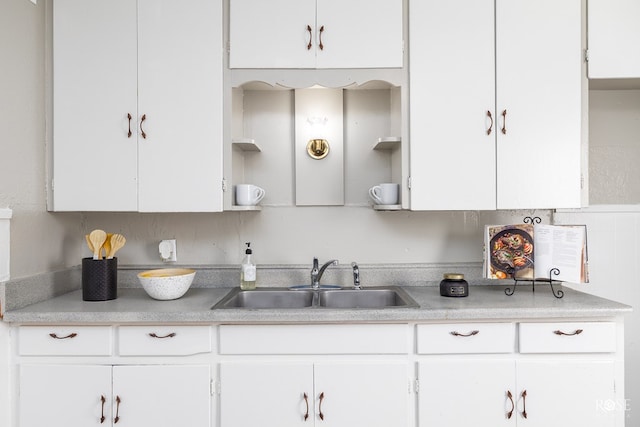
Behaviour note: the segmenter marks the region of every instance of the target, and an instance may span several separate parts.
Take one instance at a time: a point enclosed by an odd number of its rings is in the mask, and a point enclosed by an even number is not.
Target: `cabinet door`
[[[640,27],[638,23],[640,19],[640,3],[636,0],[588,0],[588,45],[589,53],[588,72],[590,78],[640,78]]]
[[[19,376],[19,427],[38,427],[47,426],[84,427],[94,425],[101,425],[103,416],[105,425],[111,425],[111,366],[55,365],[21,365]]]
[[[313,366],[308,363],[285,362],[281,363],[259,362],[251,363],[220,363],[220,418],[222,427],[245,427],[250,426],[273,427],[310,425],[313,420]]]
[[[154,212],[209,212],[222,210],[222,64],[224,54],[222,43],[222,4],[220,0],[138,0],[138,90],[140,119],[144,116],[143,129],[146,137],[139,137],[139,211]]]
[[[118,416],[118,426],[127,427],[147,426],[162,427],[187,426],[192,427],[211,427],[211,414],[210,369],[209,365],[183,366],[160,365],[158,366],[113,366],[113,384],[114,416]]]
[[[410,147],[411,210],[453,210],[476,209],[488,210],[496,208],[495,141],[497,122],[494,111],[495,98],[494,45],[494,0],[489,0],[411,0],[409,22],[411,44],[410,59]]]
[[[581,203],[581,4],[580,0],[562,2],[521,0],[495,1],[495,23],[493,1],[416,2],[410,2],[410,37],[412,41],[410,68],[411,208],[415,210],[444,210],[579,207]]]
[[[318,39],[316,44],[317,68],[374,68],[403,67],[402,0],[368,0],[365,5],[359,2],[339,0],[317,0],[317,21]]]
[[[559,2],[552,0],[496,0],[496,77],[497,85],[496,100],[499,132],[497,146],[497,208],[502,209],[581,207],[581,73],[582,59],[581,36],[581,0],[570,0]],[[506,111],[506,119],[501,115]]]
[[[229,63],[231,68],[315,68],[315,47],[318,40],[318,33],[316,27],[316,0],[278,0],[268,1],[242,0],[230,0],[230,50]]]
[[[360,2],[346,2],[339,0],[279,0],[268,2],[257,2],[250,0],[230,0],[230,68],[366,68],[403,67],[402,0],[373,0],[367,2],[366,7]]]
[[[624,410],[616,407],[614,361],[565,360],[535,361],[519,361],[517,365],[518,406],[517,410],[518,424],[534,427],[562,427],[570,425],[585,427],[613,427],[616,423],[616,416],[624,416]],[[526,396],[522,395],[526,390]],[[524,414],[526,409],[526,419]]]
[[[54,114],[52,162],[53,211],[137,211],[137,125],[136,14],[136,2],[129,0],[56,0],[53,4],[53,106]],[[128,114],[132,117],[129,123]]]
[[[341,427],[364,426],[371,427],[408,426],[410,397],[408,367],[407,362],[360,362],[328,363],[318,363],[314,365],[315,379],[315,415],[316,424],[331,427]]]
[[[474,425],[483,426],[515,426],[515,406],[516,391],[515,386],[515,362],[511,360],[476,360],[467,358],[451,359],[438,358],[419,362],[418,369],[419,386],[418,397],[418,427],[442,426],[453,427],[469,426],[470,416]]]

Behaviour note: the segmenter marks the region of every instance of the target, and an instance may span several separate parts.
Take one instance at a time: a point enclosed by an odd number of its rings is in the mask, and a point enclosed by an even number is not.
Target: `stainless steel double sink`
[[[259,288],[255,290],[244,291],[239,288],[235,288],[216,304],[211,309],[300,309],[304,308],[361,309],[406,308],[416,308],[420,306],[402,288],[394,286],[374,287],[361,289],[343,288],[334,288],[314,290],[310,288]]]

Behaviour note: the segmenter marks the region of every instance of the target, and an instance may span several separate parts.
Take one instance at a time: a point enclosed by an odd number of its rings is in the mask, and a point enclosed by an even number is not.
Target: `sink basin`
[[[366,308],[371,309],[394,308],[407,308],[418,307],[417,303],[400,287],[387,287],[365,288],[360,290],[350,289],[322,289],[315,291],[309,288],[292,290],[287,288],[265,288],[248,291],[244,291],[236,287],[211,309],[300,309],[305,308],[330,309],[353,309]]]
[[[301,308],[312,306],[314,294],[312,291],[300,290],[289,290],[285,288],[269,288],[244,291],[237,288],[229,293],[218,303],[212,309],[224,308],[272,309]]]
[[[410,296],[400,288],[394,287],[387,287],[385,288],[366,288],[358,290],[350,289],[320,291],[319,298],[319,306],[329,308],[374,308],[397,307],[416,307],[418,306]]]

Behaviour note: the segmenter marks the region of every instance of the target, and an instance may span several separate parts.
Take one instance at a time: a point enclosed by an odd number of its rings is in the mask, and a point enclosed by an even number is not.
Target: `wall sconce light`
[[[320,160],[326,157],[329,153],[330,149],[328,141],[325,139],[312,139],[308,141],[307,148],[307,152],[312,159]]]

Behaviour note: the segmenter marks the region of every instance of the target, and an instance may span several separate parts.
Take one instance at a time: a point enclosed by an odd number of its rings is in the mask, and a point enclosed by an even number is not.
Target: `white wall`
[[[83,214],[83,224],[87,230],[98,226],[108,231],[124,233],[128,243],[118,254],[120,265],[160,264],[158,245],[160,239],[177,238],[178,263],[201,265],[222,264],[239,264],[244,253],[244,243],[251,240],[256,262],[260,264],[309,264],[315,255],[321,260],[336,258],[343,263],[354,261],[361,263],[407,263],[482,262],[484,224],[520,222],[524,216],[534,213],[549,221],[548,211],[528,212],[509,211],[489,213],[467,212],[378,212],[366,207],[266,207],[260,212],[232,212],[217,214]],[[82,246],[83,256],[89,256],[89,252],[83,242]]]
[[[590,158],[589,171],[590,185],[589,190],[590,204],[640,204],[640,170],[638,166],[640,159],[640,90],[590,90],[589,121],[589,154]]]
[[[78,221],[78,215],[52,216],[46,212],[45,200],[45,4],[41,1],[37,6],[26,0],[1,0],[0,5],[0,55],[2,62],[0,69],[0,208],[10,208],[14,211],[11,223],[11,277],[16,278],[59,269],[69,264],[63,255],[68,232]]]

